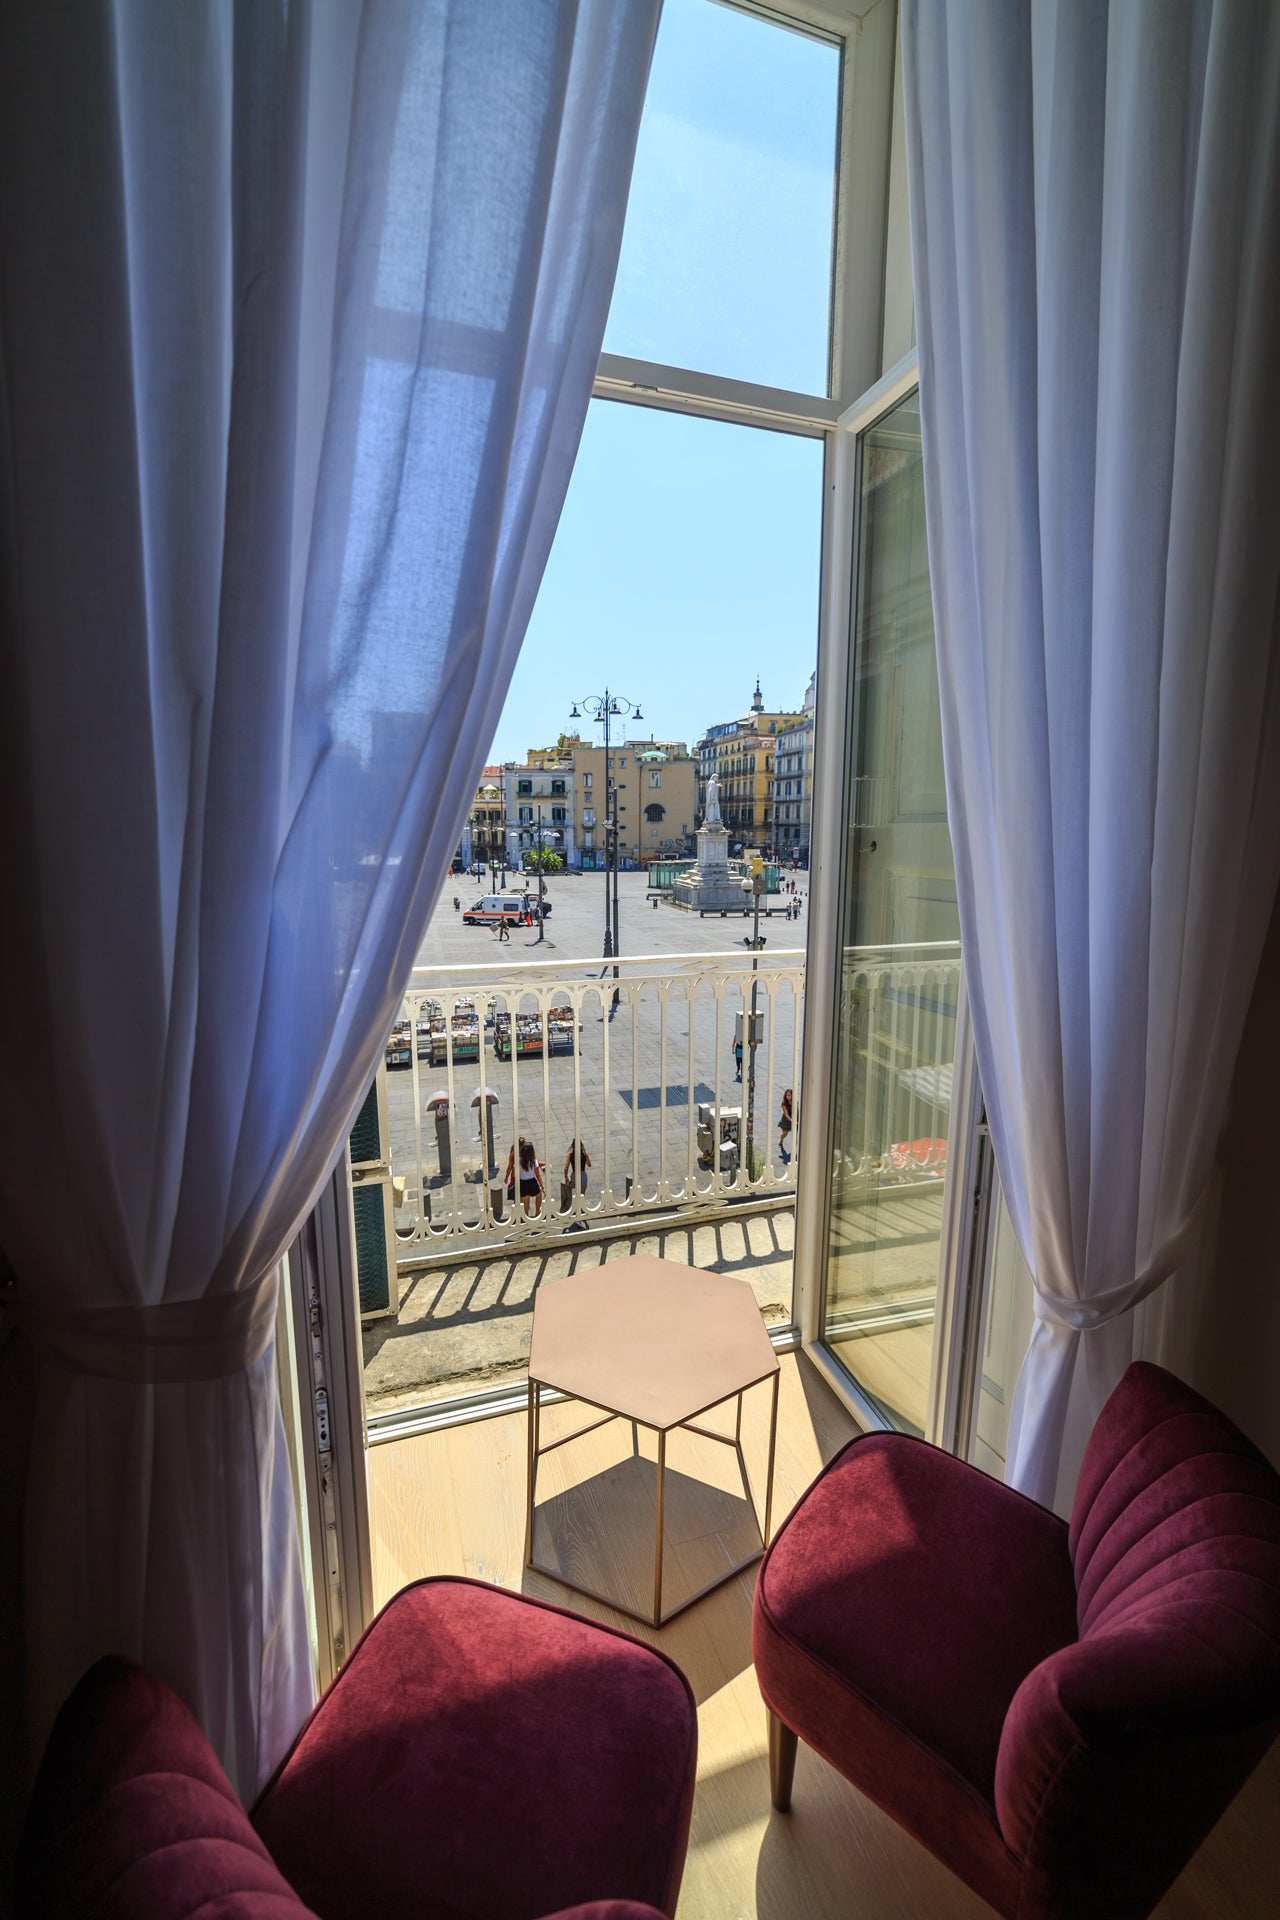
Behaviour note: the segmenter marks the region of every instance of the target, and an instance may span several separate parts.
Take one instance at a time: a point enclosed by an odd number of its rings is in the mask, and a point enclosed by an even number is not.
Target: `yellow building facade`
[[[712,726],[697,744],[698,818],[704,813],[707,786],[713,774],[717,781],[721,815],[733,849],[750,846],[772,851],[774,843],[774,774],[778,735],[789,732],[803,722],[804,710],[766,711],[758,680],[750,709],[743,717]]]
[[[697,814],[697,764],[684,742],[632,738],[609,746],[609,778],[616,807],[619,858],[639,864],[658,858],[671,858],[691,849]],[[606,864],[606,823],[611,813],[603,746],[574,735],[562,735],[552,747],[528,751],[529,766],[565,771],[572,817],[570,864],[591,869]]]

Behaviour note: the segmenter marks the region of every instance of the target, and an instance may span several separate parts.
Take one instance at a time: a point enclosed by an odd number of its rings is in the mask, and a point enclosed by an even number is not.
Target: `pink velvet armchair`
[[[1201,1397],[1155,1366],[1131,1366],[1101,1415],[1086,1451],[1070,1524],[949,1455],[903,1435],[867,1435],[835,1457],[782,1527],[760,1569],[753,1624],[755,1667],[768,1711],[774,1806],[789,1806],[798,1735],[1011,1920],[1136,1920],[1150,1912],[1257,1764],[1280,1726],[1280,1478],[1237,1429]]]
[[[436,1579],[405,1588],[371,1626],[252,1810],[246,1815],[198,1724],[177,1696],[132,1661],[103,1660],[87,1674],[59,1716],[37,1780],[18,1863],[18,1920],[171,1920],[198,1914],[202,1920],[454,1920],[538,1920],[659,1920],[674,1913],[688,1835],[696,1756],[696,1709],[680,1669],[640,1642],[561,1610],[473,1581]]]

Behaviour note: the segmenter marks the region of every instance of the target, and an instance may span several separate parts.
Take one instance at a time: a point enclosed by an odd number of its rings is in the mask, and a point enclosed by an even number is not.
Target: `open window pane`
[[[616,285],[604,345],[609,352],[799,391],[828,392],[829,334],[840,58],[835,45],[705,0],[666,0],[643,117]]]
[[[959,923],[945,800],[939,705],[925,529],[918,398],[911,392],[861,435],[855,589],[848,709],[851,723],[845,777],[837,1028],[834,1038],[834,1107],[822,1335],[892,1424],[918,1433],[924,1430],[931,1364],[960,971]]]

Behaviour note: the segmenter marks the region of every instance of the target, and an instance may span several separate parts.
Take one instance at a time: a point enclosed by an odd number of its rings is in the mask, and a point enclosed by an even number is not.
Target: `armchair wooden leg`
[[[774,1808],[786,1812],[790,1808],[798,1738],[772,1711],[768,1711],[768,1727],[771,1797]]]

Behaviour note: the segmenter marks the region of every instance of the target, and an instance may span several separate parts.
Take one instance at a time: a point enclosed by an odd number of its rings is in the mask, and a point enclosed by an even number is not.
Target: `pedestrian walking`
[[[790,1140],[793,1124],[793,1090],[789,1087],[783,1093],[778,1124],[779,1128],[779,1155],[784,1165],[789,1164],[791,1159]]]
[[[562,1213],[571,1209],[575,1186],[580,1186],[585,1199],[588,1188],[588,1171],[593,1163],[582,1142],[575,1138],[566,1152],[562,1174],[560,1201]]]
[[[545,1189],[543,1174],[543,1164],[538,1159],[534,1143],[526,1137],[521,1144],[519,1162],[519,1182],[522,1207],[525,1215],[536,1217],[541,1214]]]
[[[735,1038],[733,1045],[733,1055],[735,1062],[735,1081],[741,1082],[743,1050],[741,1038]]]

